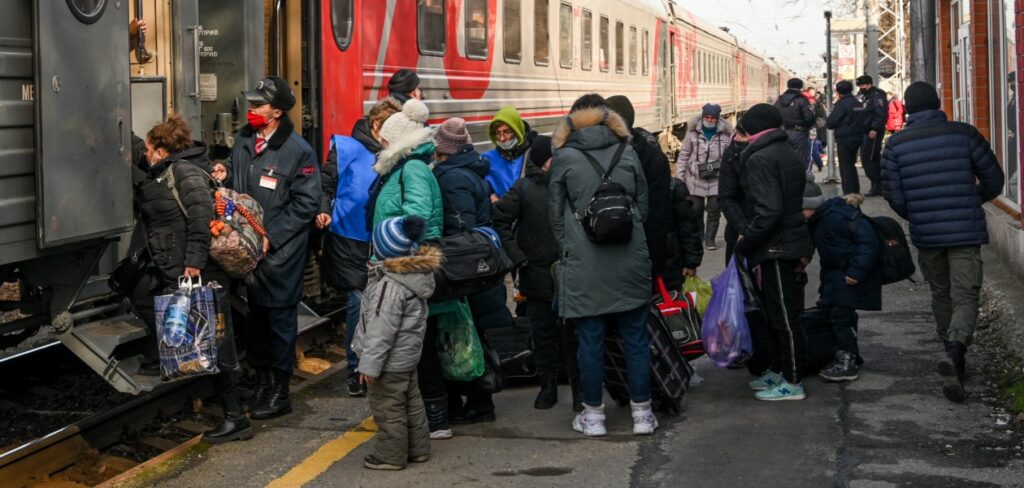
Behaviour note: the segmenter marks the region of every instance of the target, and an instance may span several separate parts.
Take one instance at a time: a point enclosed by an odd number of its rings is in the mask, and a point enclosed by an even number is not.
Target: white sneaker
[[[631,410],[634,423],[633,432],[634,435],[652,435],[658,427],[658,423],[651,407],[651,401],[641,403],[637,403],[631,402]]]
[[[442,440],[451,439],[454,435],[452,429],[440,429],[442,430],[430,431],[430,440]]]
[[[607,435],[605,424],[604,404],[597,407],[593,407],[584,403],[584,410],[578,414],[574,418],[572,426],[575,431],[580,432],[589,437],[603,436]]]

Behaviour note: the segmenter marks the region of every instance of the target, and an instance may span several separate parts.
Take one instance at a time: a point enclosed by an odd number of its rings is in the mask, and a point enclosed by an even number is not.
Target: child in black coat
[[[858,378],[859,349],[857,342],[858,318],[856,310],[880,310],[882,278],[878,261],[881,245],[877,233],[859,208],[864,198],[860,193],[826,199],[815,183],[808,182],[804,195],[804,209],[820,260],[820,296],[818,304],[820,317],[830,323],[837,349],[835,361],[819,373],[827,381],[852,381]]]

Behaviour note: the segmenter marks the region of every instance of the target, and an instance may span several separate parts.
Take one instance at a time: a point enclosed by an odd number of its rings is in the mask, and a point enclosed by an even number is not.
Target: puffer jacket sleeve
[[[977,130],[973,130],[971,138],[971,148],[972,168],[979,181],[979,193],[983,202],[987,202],[999,196],[1002,192],[1005,182],[1005,175],[1002,168],[998,163],[989,143]]]
[[[697,137],[695,132],[691,130],[688,130],[684,138],[676,163],[676,177],[686,182],[687,180],[686,175],[687,177],[688,166],[690,163],[691,154],[694,154]]]
[[[565,211],[568,204],[568,196],[566,184],[566,175],[568,162],[567,148],[555,151],[552,163],[549,182],[549,218],[559,257],[563,252],[563,244],[565,240]]]
[[[746,170],[749,174],[750,184],[748,199],[754,203],[754,214],[746,227],[741,233],[741,241],[737,243],[736,252],[741,255],[745,255],[744,251],[748,251],[756,248],[768,241],[780,222],[784,212],[783,192],[778,177],[772,174],[768,163],[761,158],[756,156],[750,158],[747,162]]]
[[[649,210],[649,198],[647,181],[638,156],[631,147],[627,147],[627,151],[633,152],[633,170],[636,189],[636,201],[641,217],[641,221],[646,221]]]
[[[739,182],[739,171],[737,166],[739,162],[738,146],[730,144],[723,159],[719,177],[719,206],[726,218],[727,224],[738,233],[742,233],[747,225],[747,219],[739,202],[740,189]]]
[[[435,177],[428,167],[420,160],[411,160],[394,176],[403,179],[399,182],[405,189],[403,200],[403,215],[416,215],[430,221],[435,213],[435,204],[434,193],[430,187],[437,184]]]
[[[880,241],[875,230],[867,218],[860,217],[851,221],[854,253],[850,258],[846,270],[846,275],[861,282],[865,281],[873,268],[877,266],[880,249]]]
[[[186,228],[187,236],[184,266],[202,269],[206,266],[210,248],[211,236],[209,225],[210,221],[214,219],[214,202],[208,177],[201,169],[192,164],[185,162],[176,162],[173,167],[177,192],[186,211]]]
[[[513,227],[517,221],[521,218],[520,211],[522,207],[522,190],[527,178],[521,178],[494,204],[492,215],[494,226],[501,238],[503,248],[513,263],[518,267],[527,261],[527,257],[518,244]]]
[[[315,216],[320,204],[321,183],[320,178],[320,166],[317,162],[313,151],[302,151],[288,187],[289,200],[287,205],[275,219],[263,223],[272,248],[277,248],[290,240],[309,225]]]
[[[401,327],[404,313],[403,306],[405,301],[402,295],[401,287],[385,278],[375,289],[376,293],[362,304],[371,307],[361,313],[361,319],[357,333],[361,335],[359,357],[358,372],[371,377],[379,377],[395,344],[397,335]]]
[[[907,203],[905,194],[903,188],[902,180],[896,156],[896,144],[891,138],[886,144],[882,154],[882,169],[883,183],[882,187],[884,197],[894,211],[901,217],[907,219]]]
[[[337,148],[332,144],[326,161],[322,169],[321,176],[321,195],[319,213],[331,214],[335,197],[336,196],[339,174]]]
[[[695,269],[701,265],[704,251],[701,237],[698,226],[698,220],[691,203],[688,199],[689,194],[686,185],[681,182],[677,181],[672,191],[673,225],[676,239],[682,254],[681,264],[685,268]]]

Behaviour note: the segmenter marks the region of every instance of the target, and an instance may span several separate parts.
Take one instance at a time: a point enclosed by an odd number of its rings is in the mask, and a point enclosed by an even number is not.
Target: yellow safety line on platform
[[[375,434],[378,428],[372,417],[368,417],[357,427],[351,430],[320,447],[317,451],[293,467],[284,475],[267,484],[267,488],[295,488],[300,487],[320,476],[336,462],[342,459],[359,446],[371,439]]]

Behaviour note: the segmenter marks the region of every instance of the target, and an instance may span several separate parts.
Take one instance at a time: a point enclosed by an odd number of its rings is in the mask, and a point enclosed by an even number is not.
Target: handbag
[[[719,175],[721,164],[721,160],[708,161],[710,158],[710,152],[711,142],[709,141],[705,159],[706,163],[697,163],[698,176],[703,179],[717,179]]]

